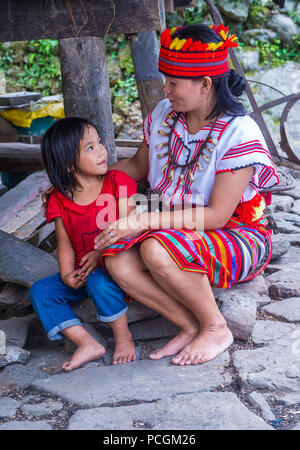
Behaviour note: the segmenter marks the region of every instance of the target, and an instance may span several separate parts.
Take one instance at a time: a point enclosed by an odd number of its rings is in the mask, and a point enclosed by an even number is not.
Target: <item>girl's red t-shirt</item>
[[[94,243],[95,237],[111,223],[119,218],[118,203],[118,199],[122,197],[129,197],[136,194],[137,190],[137,184],[132,178],[122,171],[116,170],[109,170],[105,176],[100,194],[95,201],[87,205],[80,205],[67,198],[56,189],[52,192],[48,202],[47,213],[47,222],[50,222],[57,217],[61,217],[75,253],[75,269],[79,269],[79,262],[84,255],[94,249]]]

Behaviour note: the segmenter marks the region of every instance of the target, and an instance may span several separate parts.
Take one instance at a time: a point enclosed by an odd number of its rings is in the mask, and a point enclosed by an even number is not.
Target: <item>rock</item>
[[[52,430],[51,426],[45,421],[41,420],[42,421],[14,421],[6,422],[1,425],[0,426],[0,430]]]
[[[291,213],[281,212],[279,213],[275,213],[274,212],[273,217],[276,223],[280,233],[286,234],[295,233],[299,231],[300,227],[300,217]]]
[[[0,359],[2,355],[6,355],[7,352],[6,347],[6,338],[5,333],[4,331],[0,329]]]
[[[300,199],[297,199],[294,203],[294,204],[291,210],[291,213],[296,214],[300,216]]]
[[[0,312],[3,306],[5,312],[7,316],[10,312],[18,311],[31,305],[29,294],[29,289],[23,286],[11,283],[6,283],[4,287],[0,293]]]
[[[292,209],[294,205],[294,200],[291,196],[287,195],[272,195],[272,201],[271,205],[267,206],[271,214],[278,212],[290,212]]]
[[[252,405],[253,406],[258,409],[262,416],[264,420],[268,421],[272,421],[276,419],[263,395],[260,393],[255,392],[251,392],[248,396],[248,400]]]
[[[242,2],[234,0],[219,0],[218,2],[218,6],[221,12],[222,13],[226,16],[239,22],[244,22],[246,21],[248,16],[250,3],[251,3],[250,0],[245,0]]]
[[[170,336],[171,337],[176,335],[181,331],[178,327],[163,317],[157,317],[157,318],[136,322],[129,324],[129,328],[131,333],[134,340],[141,340],[156,339]]]
[[[7,320],[0,320],[0,329],[4,331],[6,335],[7,342],[15,346],[24,347],[27,340],[29,330],[29,326],[31,318],[21,317],[14,317]]]
[[[128,303],[128,308],[127,317],[128,323],[136,322],[139,321],[152,318],[158,317],[158,313],[142,304],[137,302],[138,301],[133,301]]]
[[[260,274],[254,278],[249,281],[236,284],[233,288],[234,290],[243,291],[249,291],[251,290],[253,295],[264,296],[268,295],[268,287],[265,278],[262,274]],[[257,303],[259,303],[259,298],[256,298]]]
[[[240,381],[242,390],[247,389],[256,389],[254,390],[267,389],[274,391],[299,392],[300,388],[300,359],[295,357],[295,346],[280,344],[275,344],[270,346],[249,350],[239,350],[232,353],[232,360],[234,367],[238,374]]]
[[[119,96],[115,96],[114,99],[113,104],[114,112],[122,116],[123,116],[127,117],[129,113],[129,105],[126,99],[123,95],[117,95]]]
[[[256,321],[256,302],[251,294],[247,291],[237,291],[230,289],[218,296],[218,300],[221,304],[220,311],[224,317],[230,330],[235,338],[246,341],[250,338]]]
[[[292,38],[299,33],[298,28],[293,19],[283,14],[274,14],[269,20],[267,26],[276,32],[280,38],[284,43],[292,44],[293,42]]]
[[[47,253],[8,234],[0,230],[0,279],[3,281],[20,284],[29,288],[36,281],[40,279],[54,274],[59,271],[57,261]]]
[[[299,262],[293,264],[293,266],[287,267],[285,266],[280,270],[266,277],[266,281],[269,287],[269,291],[270,297],[275,299],[278,298],[299,297],[300,295],[299,275],[300,267],[300,262]]]
[[[290,322],[295,322],[300,321],[300,297],[293,297],[286,300],[278,301],[268,305],[263,308],[262,309],[268,313],[278,318],[282,318]]]
[[[270,30],[266,28],[256,28],[254,29],[250,29],[243,32],[241,37],[243,42],[252,46],[256,46],[258,40],[259,41],[272,42],[276,39],[277,35],[275,31]]]
[[[0,183],[0,197],[5,194],[8,190],[7,186],[3,184]]]
[[[16,411],[19,407],[21,403],[9,397],[1,397],[0,400],[0,418],[11,418],[16,415]]]
[[[82,406],[96,407],[105,404],[136,400],[151,401],[161,399],[166,399],[177,394],[190,393],[197,393],[216,389],[221,384],[225,386],[232,382],[230,374],[224,372],[224,366],[229,363],[229,352],[225,352],[213,360],[201,365],[181,367],[170,363],[170,357],[158,361],[142,360],[119,365],[100,365],[96,363],[89,363],[83,368],[52,376],[42,380],[34,380],[31,384],[32,388],[46,392]]]
[[[236,53],[239,59],[241,65],[244,71],[244,72],[257,71],[259,68],[259,52],[254,49],[252,49],[247,47],[239,48],[239,47],[236,49]]]
[[[280,398],[280,403],[281,403],[286,406],[292,406],[297,404],[300,403],[300,392],[296,393],[286,394],[285,396],[281,397]]]
[[[271,257],[270,262],[272,262],[276,260],[283,255],[287,253],[291,246],[290,242],[287,240],[283,239],[282,234],[272,235],[272,236],[272,253]]]
[[[266,345],[279,344],[292,345],[295,341],[294,333],[296,332],[297,326],[293,324],[285,323],[277,321],[267,320],[257,320],[253,330],[252,337],[252,342],[257,345]]]
[[[25,404],[20,407],[20,409],[23,413],[28,414],[32,416],[38,417],[50,414],[54,412],[62,410],[63,406],[63,404],[59,402],[55,402],[51,401],[49,402],[44,402],[37,404]]]
[[[49,374],[61,372],[62,371],[61,366],[68,358],[66,354],[61,351],[53,349],[53,344],[47,342],[47,345],[42,346],[30,350],[30,357],[26,365],[20,364],[15,364],[9,365],[0,370],[0,396],[3,390],[5,392],[13,387],[17,389],[25,389],[34,381],[38,379],[44,379],[49,377]],[[56,344],[55,343],[57,349],[57,342]]]
[[[7,347],[5,356],[0,359],[0,368],[12,364],[17,364],[15,363],[23,364],[27,364],[30,354],[30,352],[19,347],[13,345],[7,344]]]
[[[111,407],[102,407],[91,410],[79,410],[70,419],[68,430],[135,430],[139,429],[156,430],[169,430],[173,429],[188,430],[241,430],[245,429],[260,430],[271,430],[272,428],[245,407],[234,393],[230,392],[204,392],[206,393],[186,394],[150,403],[115,408]]]

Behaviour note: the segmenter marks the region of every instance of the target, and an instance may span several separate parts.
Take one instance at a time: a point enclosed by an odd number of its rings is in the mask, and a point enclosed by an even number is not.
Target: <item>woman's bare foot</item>
[[[136,352],[134,343],[131,337],[130,335],[130,337],[116,340],[115,342],[115,346],[113,356],[113,363],[114,365],[119,364],[124,364],[128,362],[136,360]]]
[[[179,354],[172,359],[172,363],[176,365],[182,365],[201,364],[210,361],[223,352],[233,343],[233,337],[227,326],[226,326],[208,328],[201,330],[197,337],[182,349]]]
[[[168,342],[165,346],[160,349],[156,350],[149,355],[149,358],[155,360],[161,359],[161,358],[174,355],[184,348],[187,345],[192,342],[199,333],[199,328],[195,329],[185,330],[181,331],[178,335]]]
[[[101,357],[105,354],[105,348],[94,339],[90,339],[87,343],[78,346],[71,359],[62,365],[62,369],[66,371],[70,371],[76,368],[81,367],[84,363],[95,360]]]

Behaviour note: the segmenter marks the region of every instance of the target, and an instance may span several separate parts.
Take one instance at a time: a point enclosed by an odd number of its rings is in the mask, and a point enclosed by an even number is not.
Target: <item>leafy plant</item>
[[[273,43],[263,41],[259,41],[256,43],[256,47],[260,54],[260,61],[265,65],[269,64],[273,66],[281,65],[288,61],[294,61],[299,62],[300,60],[299,46],[300,42],[300,35],[294,37],[295,45],[294,47],[288,46],[282,42],[279,38],[275,39]]]

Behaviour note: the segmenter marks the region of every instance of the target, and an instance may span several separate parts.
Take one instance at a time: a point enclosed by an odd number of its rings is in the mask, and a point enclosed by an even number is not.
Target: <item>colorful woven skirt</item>
[[[119,241],[105,250],[102,255],[101,259],[103,266],[105,256],[111,256],[127,250],[148,238],[156,238],[180,268],[185,271],[205,273],[208,277],[212,287],[229,288],[236,283],[250,280],[263,271],[270,259],[272,249],[271,230],[267,230],[261,225],[253,227],[230,220],[224,228],[211,231],[196,231],[183,229],[179,230],[164,229],[160,230],[150,230],[133,239]]]

